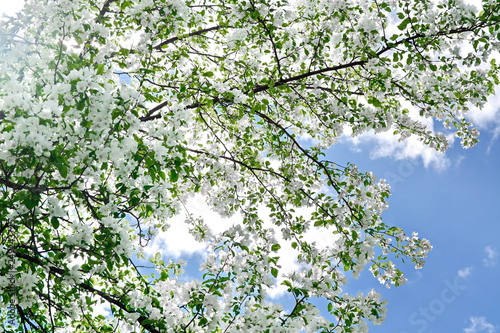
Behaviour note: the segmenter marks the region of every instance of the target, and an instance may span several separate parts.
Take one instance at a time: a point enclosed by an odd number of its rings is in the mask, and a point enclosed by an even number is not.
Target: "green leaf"
[[[409,18],[406,18],[397,26],[399,30],[405,30],[407,26],[410,22]]]
[[[381,101],[380,101],[376,98],[372,96],[371,95],[368,99],[368,103],[374,105],[376,107],[381,107],[382,105]]]
[[[81,111],[85,108],[86,104],[86,103],[85,99],[77,99],[76,101],[76,105],[77,109]],[[83,126],[83,121],[82,124]]]
[[[52,217],[50,221],[50,222],[54,229],[58,229],[60,225],[59,219],[56,217]]]
[[[179,176],[176,170],[175,169],[171,169],[170,172],[170,181],[173,182],[177,182],[179,178]]]
[[[35,198],[25,198],[27,199],[23,200],[23,204],[30,210],[37,206],[38,204],[38,200]]]
[[[278,272],[279,272],[277,268],[273,267],[271,267],[271,273],[274,278],[277,278],[278,274]]]
[[[105,71],[105,64],[98,64],[97,67],[97,73],[98,75],[102,75]]]
[[[66,165],[64,163],[60,162],[56,164],[56,166],[60,174],[63,178],[66,178],[68,174],[68,169]]]
[[[281,247],[279,244],[275,244],[271,246],[271,250],[274,252],[278,251]]]

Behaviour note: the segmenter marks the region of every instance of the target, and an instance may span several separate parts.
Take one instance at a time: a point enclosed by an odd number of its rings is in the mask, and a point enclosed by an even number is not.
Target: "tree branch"
[[[67,186],[57,187],[34,187],[26,185],[22,185],[15,183],[3,178],[0,178],[0,184],[2,184],[13,189],[20,190],[28,190],[34,192],[46,192],[52,190],[67,190],[71,188],[72,184]]]
[[[128,313],[137,313],[127,309],[126,305],[116,299],[112,296],[85,283],[79,283],[78,286],[83,289],[95,295],[99,296],[111,304],[115,305],[120,309]],[[51,265],[47,265],[43,262],[39,258],[31,256],[27,254],[14,251],[15,257],[26,260],[30,262],[38,265],[42,267],[47,267],[51,272],[56,274],[60,276],[64,276],[70,274],[65,270]],[[138,316],[137,322],[145,329],[151,333],[162,333],[155,328],[150,324],[144,323],[148,318],[141,315]]]
[[[158,51],[161,51],[162,47],[175,42],[183,38],[187,37],[198,36],[208,32],[218,30],[224,28],[229,28],[231,27],[218,25],[213,27],[203,29],[193,32],[190,33],[184,36],[178,36],[170,38],[159,44],[152,48]]]

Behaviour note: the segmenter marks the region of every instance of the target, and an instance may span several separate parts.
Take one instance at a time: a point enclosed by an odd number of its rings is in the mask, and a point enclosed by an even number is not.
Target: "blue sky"
[[[434,246],[423,269],[417,271],[410,265],[406,265],[407,284],[397,288],[385,289],[366,272],[357,280],[352,280],[348,289],[349,293],[366,292],[375,287],[389,301],[387,321],[381,327],[373,327],[371,332],[417,333],[460,332],[470,333],[481,332],[493,333],[500,331],[500,290],[498,286],[500,271],[500,222],[500,141],[496,141],[492,132],[483,129],[480,143],[472,149],[464,150],[456,142],[443,157],[446,167],[425,166],[420,158],[404,158],[398,160],[393,156],[374,159],[369,157],[370,153],[377,149],[377,144],[366,143],[356,147],[357,152],[353,152],[353,147],[347,142],[331,149],[331,156],[340,156],[358,164],[361,169],[372,170],[375,174],[393,180],[393,192],[384,218],[386,223],[402,227],[408,232],[415,231],[421,236],[429,239]]]
[[[497,96],[490,101],[483,113],[472,112],[481,129],[480,142],[473,149],[462,149],[456,139],[445,154],[436,153],[420,145],[413,139],[400,143],[392,136],[380,137],[368,134],[357,139],[345,138],[328,150],[326,158],[342,164],[352,162],[359,166],[360,171],[373,171],[378,177],[385,178],[391,183],[392,189],[389,206],[383,217],[386,224],[402,227],[407,233],[418,232],[420,236],[429,239],[434,247],[429,256],[423,269],[415,270],[413,264],[399,264],[409,280],[405,285],[388,289],[379,283],[366,269],[358,279],[349,279],[349,283],[344,290],[350,294],[367,293],[374,288],[389,302],[387,320],[383,325],[371,327],[371,333],[433,333],[452,332],[475,333],[500,333],[500,289],[498,285],[500,270],[500,143],[495,134],[498,127]],[[192,277],[199,277],[198,264],[203,248],[189,242],[181,224],[173,223],[168,233],[161,235],[161,241],[154,243],[150,253],[160,250],[165,257],[184,258],[195,265],[189,265],[187,272]],[[201,202],[195,202],[193,213],[202,215],[208,220],[215,219],[222,229],[231,220],[222,220],[206,211]],[[287,308],[287,298],[278,298],[274,301],[284,301]]]

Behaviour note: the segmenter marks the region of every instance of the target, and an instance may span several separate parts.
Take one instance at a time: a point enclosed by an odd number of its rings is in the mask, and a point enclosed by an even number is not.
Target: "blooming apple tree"
[[[324,150],[345,134],[389,131],[403,140],[412,135],[438,151],[447,150],[447,136],[424,125],[429,116],[443,124],[443,132],[457,134],[465,148],[475,145],[478,133],[464,116],[470,106],[481,107],[497,85],[499,68],[490,54],[498,50],[500,3],[485,0],[479,10],[456,0],[258,0],[27,0],[23,11],[0,24],[0,317],[4,332],[307,332],[367,332],[367,320],[379,325],[385,318],[385,303],[376,292],[351,296],[341,290],[353,272],[354,277],[366,267],[384,284],[400,286],[406,279],[395,265],[397,258],[411,260],[419,268],[431,247],[428,241],[381,221],[390,191],[389,184],[352,164],[342,165],[324,159]],[[194,194],[203,196],[208,206],[222,217],[234,216],[235,224],[221,233],[211,229],[214,222],[186,215],[191,234],[208,247],[201,267],[203,279],[189,281],[182,277],[184,263],[159,257],[148,258],[155,272],[138,267],[135,259],[159,230],[166,230]],[[296,302],[287,308],[266,296],[266,292],[280,283]],[[295,256],[301,268],[290,273],[280,265],[280,248],[287,246]],[[304,236],[313,228],[337,235],[330,245],[321,245]],[[328,306],[320,310],[310,299],[321,296]],[[96,307],[109,307],[109,313],[96,312]],[[314,146],[305,145],[305,138],[312,139]]]

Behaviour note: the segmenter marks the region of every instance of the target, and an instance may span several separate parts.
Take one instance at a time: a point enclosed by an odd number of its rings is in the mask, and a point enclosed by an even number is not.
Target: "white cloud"
[[[498,256],[498,255],[497,251],[490,246],[486,246],[488,247],[485,247],[486,258],[483,259],[483,262],[485,266],[494,266],[496,263],[496,259]]]
[[[405,274],[407,275],[405,275],[408,280],[406,283],[407,285],[411,285],[417,283],[423,279],[424,275],[422,272],[422,270],[414,270],[412,271],[410,273],[410,271]],[[412,275],[409,275],[410,274]]]
[[[399,160],[415,160],[420,159],[423,163],[425,167],[432,167],[438,170],[444,170],[456,163],[450,160],[446,154],[438,152],[424,144],[413,136],[401,142],[399,141],[398,136],[392,134],[392,131],[374,134],[373,132],[365,133],[354,138],[344,135],[341,141],[353,144],[351,150],[358,152],[364,149],[360,145],[370,144],[370,157],[374,159],[390,157]],[[492,137],[488,145],[488,153],[500,137],[500,86],[495,87],[495,94],[490,96],[482,109],[470,106],[470,110],[466,117],[481,131],[487,131],[492,133]],[[417,119],[427,126],[429,130],[434,130],[434,122],[432,118],[424,118],[419,116],[414,107],[403,101],[403,106],[409,110],[412,118]],[[450,133],[447,138],[451,146],[457,138]],[[350,130],[346,128],[346,134],[350,134]]]
[[[425,167],[432,167],[440,171],[448,168],[452,164],[448,157],[444,153],[438,152],[431,148],[425,145],[415,137],[411,137],[403,141],[399,141],[399,138],[390,132],[386,132],[377,134],[371,133],[366,133],[354,138],[346,139],[354,143],[353,149],[359,151],[361,144],[371,144],[370,158],[374,159],[390,157],[399,160],[415,160],[420,159]],[[452,140],[454,138],[448,138]]]
[[[500,137],[500,124],[498,124],[496,128],[493,131],[493,135],[491,140],[488,146],[487,153],[489,154],[494,143],[497,141],[498,137]],[[499,115],[500,117],[500,114]]]
[[[277,254],[280,258],[278,263],[281,267],[280,273],[281,273],[273,287],[267,291],[268,296],[273,299],[279,298],[284,295],[288,287],[281,284],[285,280],[282,275],[288,275],[293,272],[298,270],[304,266],[297,262],[297,251],[291,247],[291,243],[283,241],[281,237],[278,237],[281,247]],[[310,244],[315,243],[319,249],[331,248],[334,247],[335,242],[341,236],[334,234],[332,228],[328,229],[321,227],[311,227],[304,235],[303,241],[304,241]],[[276,226],[273,226],[276,231],[276,235],[280,235],[281,233]]]
[[[473,316],[469,318],[471,323],[470,327],[464,329],[464,333],[475,333],[480,332],[493,333],[497,332],[495,326],[490,323],[486,321],[485,317],[475,317]]]
[[[489,96],[485,106],[481,109],[474,107],[472,107],[468,114],[468,118],[482,131],[490,131],[494,134],[488,146],[488,153],[494,143],[500,135],[500,86],[495,87],[495,95]]]
[[[466,278],[471,275],[473,267],[471,266],[470,266],[462,269],[457,272],[457,275],[462,278]]]
[[[157,234],[144,250],[147,255],[154,256],[156,252],[161,252],[164,258],[179,258],[183,256],[190,256],[194,254],[204,254],[207,248],[207,244],[197,241],[193,235],[189,231],[189,225],[186,221],[186,214],[182,213],[167,221],[170,226],[166,231],[162,231]],[[235,223],[238,223],[239,217],[228,218],[224,218],[210,209],[203,199],[202,195],[197,195],[190,199],[186,204],[186,208],[194,218],[203,217],[204,220],[214,233],[218,234],[226,230]]]
[[[92,300],[96,300],[97,302],[92,305],[93,314],[97,316],[97,315],[101,315],[105,317],[107,317],[111,316],[111,309],[109,303],[105,302],[100,303],[101,299],[100,299],[96,296],[92,296]]]
[[[12,15],[21,10],[24,4],[24,1],[19,0],[15,1],[10,1],[4,0],[0,8],[0,18],[4,15]]]
[[[189,225],[186,221],[186,214],[180,214],[168,221],[170,226],[166,231],[157,233],[144,250],[145,256],[153,256],[160,251],[163,258],[182,259],[194,255],[205,256],[207,252],[207,243],[197,241],[189,231]],[[295,271],[300,270],[303,264],[298,263],[297,258],[298,252],[292,248],[290,241],[285,241],[281,236],[281,227],[272,224],[266,217],[271,213],[269,208],[261,206],[258,213],[264,222],[264,227],[274,229],[277,242],[282,246],[275,255],[280,258],[278,263],[281,267],[279,276],[274,286],[266,291],[268,296],[275,299],[283,296],[288,287],[281,284],[284,279],[283,275],[288,275]],[[200,194],[188,200],[186,208],[194,218],[201,217],[214,234],[220,234],[236,224],[241,223],[242,218],[237,214],[230,218],[223,218],[217,213],[211,210]],[[333,227],[328,228],[310,227],[302,239],[310,244],[314,242],[319,249],[336,247],[335,243],[339,238],[338,234],[333,234]],[[302,208],[295,211],[297,215],[302,215],[307,220],[313,209]]]
[[[440,171],[447,169],[452,163],[445,154],[427,146],[415,136],[411,136],[401,142],[398,135],[394,135],[392,130],[375,134],[373,131],[362,134],[354,138],[349,137],[350,129],[346,127],[344,136],[342,139],[354,144],[352,150],[358,150],[361,144],[370,144],[370,157],[373,159],[390,157],[399,160],[421,160],[426,168],[432,167]],[[401,107],[407,109],[411,118],[420,122],[430,131],[434,131],[434,119],[420,116],[419,111],[407,101],[401,101]],[[454,135],[450,133],[447,137],[450,146],[454,143],[455,139]]]

